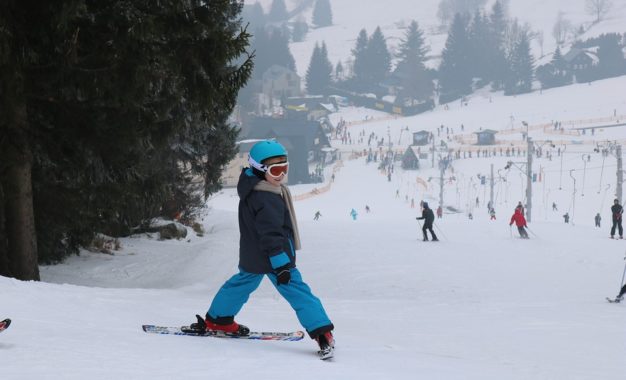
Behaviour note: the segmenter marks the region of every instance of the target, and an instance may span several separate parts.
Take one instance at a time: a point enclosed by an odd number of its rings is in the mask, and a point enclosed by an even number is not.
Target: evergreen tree
[[[250,75],[252,61],[245,58],[248,36],[240,25],[241,2],[229,1],[209,6],[204,2],[161,1],[157,9],[147,0],[121,3],[66,1],[64,6],[25,0],[0,4],[0,30],[11,30],[10,34],[0,32],[0,71],[3,113],[0,117],[0,135],[9,137],[0,139],[0,162],[5,167],[0,173],[0,194],[15,201],[14,192],[25,185],[11,173],[32,173],[32,199],[24,192],[17,204],[17,215],[5,208],[3,218],[9,239],[34,233],[25,211],[30,201],[37,227],[36,244],[27,260],[31,268],[20,267],[25,250],[8,249],[9,275],[24,279],[37,279],[36,262],[56,262],[89,241],[95,231],[117,236],[130,233],[133,228],[159,215],[172,203],[177,211],[193,212],[196,187],[191,178],[204,177],[205,196],[217,189],[220,169],[236,154],[234,140],[237,133],[226,121],[235,104],[237,92]],[[18,147],[17,156],[10,148]]]
[[[501,0],[497,0],[492,7],[492,12],[489,17],[489,36],[487,45],[489,49],[487,62],[488,72],[491,73],[492,89],[499,90],[504,87],[504,81],[508,71],[508,65],[504,45],[504,40],[508,22],[506,18],[506,14]]]
[[[510,75],[506,82],[505,89],[505,94],[508,95],[526,93],[532,91],[532,84],[534,68],[534,59],[530,51],[529,39],[527,33],[522,33],[511,55],[510,66]]]
[[[256,30],[258,28],[263,28],[266,23],[266,17],[262,6],[259,2],[255,2],[253,5],[244,5],[242,13],[242,18],[244,23],[249,23],[248,29],[252,30]]]
[[[316,43],[314,50],[312,54],[309,66],[306,74],[307,90],[309,94],[324,94],[331,83],[332,65],[328,58],[327,48],[324,42],[321,47]]]
[[[491,39],[491,35],[487,18],[483,16],[482,12],[477,10],[469,28],[469,57],[470,71],[474,78],[480,78],[483,84],[490,83],[493,79],[493,73],[490,69],[491,59],[495,52],[493,47],[490,43]]]
[[[423,34],[416,21],[412,21],[399,45],[398,62],[394,75],[402,81],[402,90],[398,97],[401,101],[410,100],[421,101],[431,96],[434,88],[432,81],[426,71],[425,65],[426,55],[428,51],[424,41]]]
[[[358,87],[364,87],[367,82],[367,72],[368,58],[367,54],[368,42],[369,41],[366,30],[362,29],[359,34],[357,38],[355,47],[352,51],[354,58],[353,70],[354,80]]]
[[[557,48],[550,63],[537,67],[535,71],[535,77],[541,82],[542,88],[546,89],[549,88],[562,86],[570,84],[572,81],[572,74],[567,70],[565,61],[562,55],[560,48],[557,45]]]
[[[366,53],[367,58],[366,75],[368,83],[373,86],[376,86],[385,79],[390,70],[391,64],[391,55],[388,50],[384,35],[378,26],[368,41]]]
[[[554,82],[553,81],[554,86],[562,86],[567,85],[572,83],[573,77],[572,73],[567,70],[566,62],[561,52],[560,47],[557,46],[557,48],[550,63],[553,68]]]
[[[303,20],[298,20],[293,24],[292,37],[293,42],[303,42],[308,32],[308,24]]]
[[[470,93],[472,89],[472,78],[468,63],[469,59],[468,47],[469,45],[467,29],[468,25],[467,17],[457,14],[451,26],[442,55],[442,59],[439,70],[439,76],[440,102],[444,103],[453,100]]]
[[[286,20],[288,16],[287,9],[284,0],[273,0],[268,15],[268,20],[271,22],[278,22]]]
[[[254,78],[260,79],[265,72],[273,65],[277,65],[285,67],[295,71],[295,60],[289,49],[289,42],[280,29],[276,28],[271,28],[267,29],[257,29],[252,46],[255,52],[255,65],[253,74]]]
[[[332,25],[332,12],[330,2],[329,0],[316,0],[315,6],[313,12],[313,24],[319,27],[324,27]]]
[[[603,37],[598,40],[598,51],[597,53],[599,62],[597,67],[598,77],[599,79],[613,77],[621,75],[625,73],[625,62],[620,41],[620,35],[612,33],[601,36]]]
[[[342,65],[341,61],[338,61],[335,67],[335,80],[338,81],[342,80],[344,77],[344,72],[343,63]]]

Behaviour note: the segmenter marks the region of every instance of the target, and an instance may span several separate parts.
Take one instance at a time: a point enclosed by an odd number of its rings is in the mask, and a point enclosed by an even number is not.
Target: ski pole
[[[419,229],[422,230],[422,227],[419,219],[417,217],[416,219],[418,223]],[[419,238],[418,239],[419,241]]]
[[[624,278],[626,275],[626,264],[624,264],[624,273],[622,273],[622,282],[619,287],[620,291],[621,293],[621,291],[624,286]],[[626,260],[626,256],[624,256],[624,260]]]
[[[529,231],[536,237],[539,238],[539,236],[532,231],[527,225],[526,227],[528,230]]]
[[[445,239],[446,240],[448,240],[447,236],[446,236],[438,226],[437,224],[433,222],[433,224]]]

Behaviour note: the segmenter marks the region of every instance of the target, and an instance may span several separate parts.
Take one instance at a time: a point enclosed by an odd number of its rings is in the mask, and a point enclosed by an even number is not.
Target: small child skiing
[[[522,207],[518,205],[515,209],[513,216],[512,215],[509,225],[511,226],[514,222],[516,225],[521,238],[525,239],[529,239],[529,236],[525,229],[526,227],[527,229],[527,223],[523,214],[522,213]]]
[[[490,220],[496,220],[496,216],[495,209],[493,208],[491,208],[489,213],[490,215]]]
[[[595,217],[594,216],[595,227],[601,227],[601,217],[600,213],[597,213]]]
[[[264,140],[255,144],[250,151],[249,160],[250,167],[242,170],[237,187],[240,199],[239,206],[240,245],[239,254],[239,272],[226,281],[216,294],[206,314],[206,321],[197,315],[198,322],[191,325],[191,328],[199,331],[214,330],[233,335],[248,335],[250,331],[247,327],[237,323],[234,319],[247,301],[252,292],[256,290],[266,275],[276,289],[289,303],[295,311],[298,319],[311,338],[317,341],[320,349],[319,353],[321,360],[332,357],[334,348],[333,325],[329,319],[320,300],[312,293],[296,266],[296,250],[301,249],[297,222],[289,189],[282,183],[288,170],[287,150],[279,143],[272,140]]]
[[[568,213],[567,212],[563,215],[564,221],[567,225],[569,222],[570,217]]]
[[[352,217],[353,221],[356,221],[357,219],[358,214],[356,210],[353,207],[350,212],[350,216]]]
[[[317,220],[315,221],[319,220],[320,216],[322,216],[321,212],[318,209],[314,215],[314,220]]]

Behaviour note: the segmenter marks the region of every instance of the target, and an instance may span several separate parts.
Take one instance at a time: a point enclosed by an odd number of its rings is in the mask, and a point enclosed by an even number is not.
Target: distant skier
[[[619,233],[620,239],[623,239],[623,231],[622,222],[623,208],[620,204],[618,199],[614,199],[614,204],[611,208],[612,216],[612,222],[613,222],[610,234],[613,239],[615,234],[617,228]]]
[[[442,215],[443,211],[441,206],[438,206],[437,211],[436,209],[437,218],[442,218]]]
[[[524,216],[522,212],[522,207],[518,205],[516,208],[514,213],[509,224],[511,226],[514,222],[516,225],[521,238],[526,239],[530,238],[529,237],[528,233],[526,232],[525,228],[527,228],[527,223]]]
[[[319,220],[319,217],[323,215],[321,213],[318,209],[314,215],[314,220],[317,220],[315,221]]]
[[[523,206],[521,201],[519,201],[517,207],[516,205],[516,209],[519,208],[522,215],[523,217],[525,214],[524,206]]]
[[[601,227],[601,218],[600,213],[597,213],[595,217],[594,216],[595,226],[597,227]]]
[[[351,218],[352,216],[353,221],[356,221],[357,219],[358,214],[356,210],[353,208],[352,207],[350,214]]]
[[[553,202],[552,206],[552,210],[554,211],[558,211],[557,206],[555,202]]]
[[[423,205],[422,216],[415,219],[420,220],[424,220],[424,224],[422,228],[423,236],[423,241],[428,241],[427,229],[430,232],[432,237],[432,241],[439,241],[435,234],[433,230],[433,223],[435,218],[433,211],[429,207],[427,202],[423,202],[422,207]]]
[[[468,215],[468,219],[471,220],[473,220],[473,214],[470,212]]]
[[[370,213],[371,210],[368,204],[367,206],[366,204],[365,209],[366,213]]]
[[[494,207],[493,209],[492,207],[489,213],[490,215],[490,220],[496,220],[496,215]]]
[[[567,212],[563,215],[564,221],[567,225],[569,222],[570,217],[568,213]]]

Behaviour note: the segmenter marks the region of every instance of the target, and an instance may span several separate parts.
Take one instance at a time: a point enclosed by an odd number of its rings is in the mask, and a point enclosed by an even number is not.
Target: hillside
[[[0,319],[12,318],[12,326],[0,334],[1,380],[44,379],[253,379],[257,380],[312,379],[573,380],[623,380],[626,351],[625,304],[609,304],[604,298],[617,295],[626,265],[626,240],[609,240],[610,205],[615,195],[617,162],[615,150],[605,156],[595,150],[626,143],[626,97],[626,76],[510,97],[481,90],[467,98],[413,117],[399,117],[361,108],[347,107],[330,116],[333,122],[345,120],[354,143],[330,142],[342,153],[342,160],[326,167],[326,183],[291,186],[292,193],[304,199],[294,202],[304,249],[298,252],[298,267],[315,294],[321,299],[336,328],[337,351],[334,360],[322,363],[315,355],[316,344],[308,338],[299,342],[270,342],[150,335],[141,331],[141,324],[183,325],[193,322],[195,314],[204,314],[220,285],[237,271],[239,240],[236,189],[225,189],[209,199],[202,223],[207,233],[201,238],[190,230],[187,240],[159,242],[154,236],[144,235],[121,239],[122,249],[110,255],[83,251],[60,265],[41,266],[42,282],[26,282],[0,277]],[[335,37],[327,42],[335,60],[347,58],[358,29],[383,25],[388,36],[401,35],[400,23],[415,18],[432,29],[437,2],[399,0],[379,1],[334,0],[335,26],[313,31],[305,43],[291,45],[300,71],[308,62],[311,46],[324,35]],[[454,160],[444,182],[444,215],[434,225],[441,242],[422,242],[417,203],[425,201],[435,208],[439,200],[438,170],[422,159],[420,170],[403,170],[397,162],[390,177],[359,154],[371,147],[355,138],[360,135],[386,139],[381,150],[404,151],[411,142],[411,133],[426,129],[436,135],[440,125],[455,130],[438,138],[448,140],[450,149],[475,155]],[[254,330],[301,330],[292,308],[265,279],[236,319]],[[531,239],[522,241],[509,223],[515,204],[524,200],[526,178],[520,169],[527,157],[499,155],[499,148],[524,147],[525,132],[547,153],[533,160],[533,170],[542,177],[533,183]],[[565,9],[572,20],[587,21],[578,2],[511,0],[511,9],[550,28],[558,9]],[[476,158],[475,131],[496,130],[496,155]],[[488,216],[489,186],[477,178],[488,175],[492,164],[497,177],[494,192],[495,221]],[[621,27],[618,21],[626,19],[626,7],[617,5],[611,19],[597,26],[598,33]],[[602,215],[602,227],[593,227],[595,213]],[[552,129],[554,121],[562,122],[563,132]],[[348,215],[353,207],[359,214],[355,222]],[[434,41],[444,35],[429,35],[435,53]],[[312,219],[317,210],[323,215],[317,222]],[[566,225],[562,217],[567,211],[571,218]],[[519,166],[505,169],[509,160]]]
[[[437,67],[440,53],[444,46],[447,34],[440,31],[437,15],[439,0],[425,0],[418,3],[411,0],[368,1],[350,0],[331,0],[334,26],[312,30],[308,35],[306,41],[298,43],[292,43],[290,47],[295,59],[298,74],[304,77],[315,43],[325,41],[328,48],[329,59],[334,65],[339,61],[346,62],[351,59],[351,51],[354,47],[358,32],[364,28],[371,34],[379,25],[387,39],[388,46],[392,52],[404,34],[404,29],[412,20],[416,20],[425,34],[426,43],[430,46],[431,61],[428,66]],[[559,12],[574,26],[585,25],[586,32],[579,38],[584,39],[612,32],[625,33],[626,3],[613,0],[613,7],[606,19],[590,27],[594,18],[585,12],[584,1],[550,0],[511,0],[509,15],[514,18],[518,18],[521,23],[529,23],[533,31],[543,32],[543,46],[535,39],[531,45],[534,57],[538,59],[544,54],[552,53],[556,46],[552,31]],[[272,0],[262,0],[260,3],[268,13]],[[302,15],[310,24],[311,14],[310,10]],[[294,6],[295,1],[286,0],[288,10]],[[486,6],[489,10],[494,1],[488,1]],[[255,4],[255,0],[246,0],[245,4]]]

